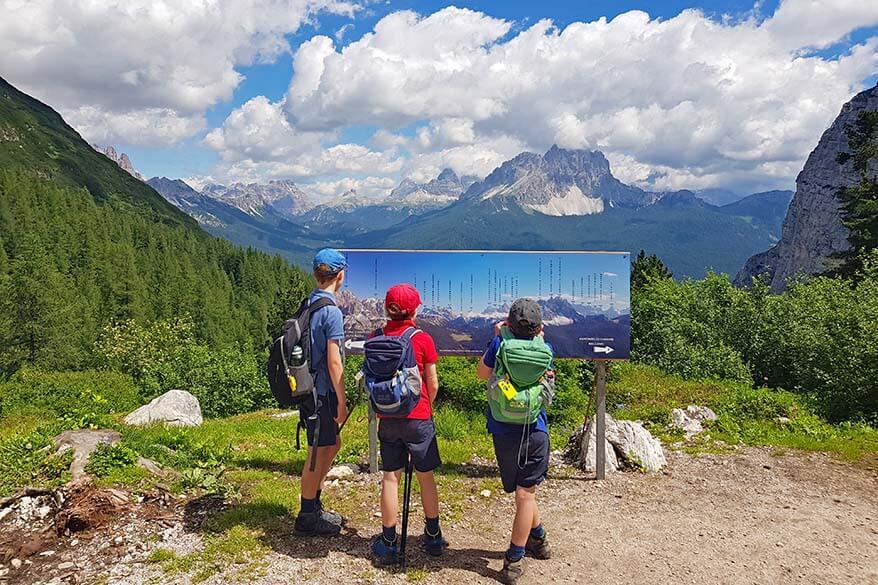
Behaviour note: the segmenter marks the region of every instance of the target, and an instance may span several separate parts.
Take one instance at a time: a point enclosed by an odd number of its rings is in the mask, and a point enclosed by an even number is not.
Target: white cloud
[[[327,181],[318,181],[301,184],[302,188],[314,195],[317,201],[328,202],[338,198],[350,191],[355,191],[358,199],[365,199],[377,202],[385,198],[389,192],[396,186],[396,180],[386,177],[371,176],[360,179],[347,177],[342,179]]]
[[[609,20],[572,23],[562,30],[545,20],[514,33],[509,22],[469,10],[450,7],[423,18],[409,11],[390,14],[376,24],[374,31],[338,50],[329,37],[318,36],[301,45],[294,56],[295,72],[284,107],[296,126],[317,132],[370,123],[383,128],[371,141],[378,148],[402,148],[392,130],[411,124],[424,124],[405,145],[411,155],[405,170],[417,177],[451,163],[484,171],[502,150],[486,146],[487,141],[502,139],[533,150],[543,150],[553,143],[573,148],[598,148],[627,168],[617,167],[620,174],[660,188],[729,185],[789,185],[807,155],[844,103],[878,67],[878,39],[872,39],[835,59],[814,53],[812,49],[832,45],[859,28],[878,24],[878,4],[872,0],[784,0],[774,15],[760,22],[755,19],[716,21],[693,9],[663,21],[636,10]]]
[[[830,1],[808,0],[785,0],[765,27],[776,38],[790,48],[813,47],[822,48],[833,44],[844,37],[850,32],[862,26],[878,23],[878,3],[874,0],[840,0]]]
[[[351,15],[357,7],[351,2],[332,0],[208,0],[204,2],[136,0],[113,2],[86,0],[0,0],[0,69],[6,79],[28,93],[54,106],[76,123],[87,139],[133,143],[173,143],[202,129],[205,110],[218,102],[229,99],[243,77],[235,68],[256,62],[270,62],[289,49],[285,35],[295,31],[314,13],[324,10]]]
[[[386,174],[399,172],[404,162],[391,151],[378,152],[358,144],[337,144],[324,149],[322,142],[335,140],[335,132],[301,132],[292,126],[283,112],[283,103],[272,103],[262,95],[250,100],[229,114],[222,126],[214,129],[203,139],[202,144],[218,153],[221,161],[213,174],[234,179],[257,181],[269,178],[302,178],[350,173],[357,174]]]
[[[229,114],[222,126],[214,129],[202,141],[203,145],[216,151],[223,161],[230,162],[249,161],[266,162],[288,161],[292,158],[306,153],[319,154],[321,150],[321,140],[331,137],[331,133],[307,132],[298,132],[288,121],[282,110],[282,104],[274,104],[263,96],[257,96],[242,105]]]

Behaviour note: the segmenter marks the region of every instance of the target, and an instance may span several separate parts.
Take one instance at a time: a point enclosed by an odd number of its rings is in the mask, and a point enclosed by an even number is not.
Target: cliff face
[[[809,156],[796,181],[796,191],[784,221],[781,241],[771,249],[751,257],[737,275],[734,283],[744,286],[749,285],[753,276],[768,273],[773,292],[780,292],[786,287],[788,279],[802,273],[815,274],[828,269],[831,255],[848,249],[848,230],[842,225],[839,204],[836,195],[838,189],[858,183],[858,178],[850,165],[840,166],[837,161],[837,154],[849,150],[844,125],[854,122],[862,110],[878,110],[878,86],[858,94],[844,106],[835,121],[823,134],[817,146]]]

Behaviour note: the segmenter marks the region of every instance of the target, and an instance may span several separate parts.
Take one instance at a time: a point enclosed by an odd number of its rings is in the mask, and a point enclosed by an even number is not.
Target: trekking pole
[[[412,481],[413,467],[410,454],[409,453],[405,469],[404,486],[403,503],[402,522],[399,553],[400,557],[400,567],[401,571],[405,572],[406,566],[406,549],[408,521],[410,505],[411,487]]]

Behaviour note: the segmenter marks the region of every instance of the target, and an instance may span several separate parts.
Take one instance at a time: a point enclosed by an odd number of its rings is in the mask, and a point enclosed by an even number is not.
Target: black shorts
[[[512,494],[518,486],[528,488],[540,484],[544,480],[548,469],[550,447],[548,434],[541,431],[530,432],[529,439],[525,435],[523,443],[521,434],[515,433],[493,435],[493,442],[504,491]]]
[[[379,421],[378,437],[380,442],[381,464],[382,470],[390,472],[401,470],[405,467],[408,453],[411,453],[413,467],[420,472],[432,471],[441,464],[434,424],[432,419],[404,419],[384,418]]]
[[[337,442],[339,431],[339,426],[336,422],[338,400],[335,392],[330,392],[327,396],[323,397],[318,396],[317,418],[311,418],[315,413],[315,406],[312,400],[307,400],[299,407],[300,420],[306,428],[307,444],[311,446],[323,447],[334,446]],[[319,418],[320,423],[317,431],[317,422]],[[315,443],[315,430],[317,434]]]

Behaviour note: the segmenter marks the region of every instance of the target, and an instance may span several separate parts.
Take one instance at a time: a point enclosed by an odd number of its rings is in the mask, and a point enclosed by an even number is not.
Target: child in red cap
[[[379,562],[394,565],[398,559],[398,539],[396,529],[398,510],[399,478],[410,454],[421,490],[422,505],[425,514],[424,549],[428,555],[441,556],[446,543],[442,536],[439,524],[438,494],[433,470],[441,464],[432,413],[432,406],[438,390],[438,379],[436,367],[438,356],[433,339],[428,333],[418,330],[410,339],[423,384],[419,400],[415,408],[404,418],[380,417],[379,438],[383,473],[381,495],[382,533],[374,538],[371,549]],[[388,320],[383,329],[383,335],[398,336],[415,327],[414,319],[421,301],[418,291],[412,285],[401,284],[390,287],[385,296],[385,310]]]

